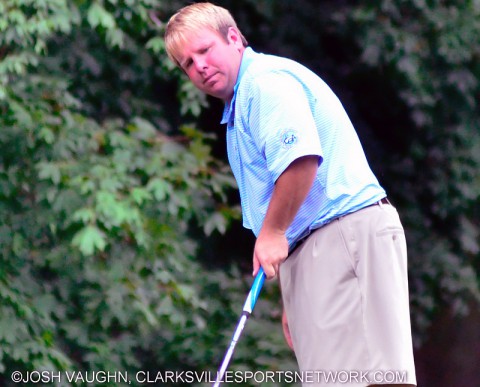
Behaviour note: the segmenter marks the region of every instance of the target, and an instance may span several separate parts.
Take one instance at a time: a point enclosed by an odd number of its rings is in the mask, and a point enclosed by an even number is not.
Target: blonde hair
[[[167,24],[164,37],[166,50],[169,57],[178,67],[181,67],[177,59],[182,45],[188,41],[189,37],[201,30],[207,28],[216,32],[227,41],[228,31],[232,26],[238,32],[245,47],[249,44],[238,28],[234,19],[228,10],[219,6],[206,2],[202,2],[189,5],[181,9],[171,17]]]

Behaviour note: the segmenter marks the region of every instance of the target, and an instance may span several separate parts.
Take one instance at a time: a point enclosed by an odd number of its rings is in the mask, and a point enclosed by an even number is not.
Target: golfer
[[[262,265],[268,279],[279,275],[284,307],[283,326],[287,341],[294,351],[301,371],[317,372],[315,381],[307,386],[416,385],[410,325],[405,235],[396,210],[390,203],[368,164],[358,137],[341,103],[329,87],[315,74],[303,66],[289,59],[257,53],[250,47],[228,11],[209,3],[196,3],[180,9],[167,23],[165,38],[167,52],[172,61],[184,71],[195,86],[205,93],[223,100],[225,104],[222,121],[226,126],[228,158],[239,187],[244,225],[257,235],[252,259],[254,276]]]

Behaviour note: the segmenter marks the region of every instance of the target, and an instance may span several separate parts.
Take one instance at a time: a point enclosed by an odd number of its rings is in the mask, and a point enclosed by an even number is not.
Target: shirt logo
[[[281,137],[282,147],[286,148],[290,148],[298,142],[298,136],[296,131],[294,130],[287,130],[282,133]]]

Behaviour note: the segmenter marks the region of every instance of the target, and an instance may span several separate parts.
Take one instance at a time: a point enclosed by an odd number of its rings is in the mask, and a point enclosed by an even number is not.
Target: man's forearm
[[[318,156],[305,156],[293,161],[277,180],[275,187],[263,225],[261,230],[284,234],[292,222],[301,206],[305,200],[311,188],[317,172],[318,166]]]
[[[285,233],[295,217],[299,209],[306,198],[310,190],[316,175],[318,167],[318,156],[306,156],[298,159],[291,163],[278,179],[261,229],[255,244],[253,264],[254,268],[254,276],[258,271],[260,266],[262,266],[268,278],[272,278],[278,273],[279,265],[287,258],[289,248],[287,239]]]

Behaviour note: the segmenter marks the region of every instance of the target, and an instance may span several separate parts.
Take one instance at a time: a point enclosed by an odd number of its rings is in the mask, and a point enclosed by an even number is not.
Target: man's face
[[[197,34],[192,34],[184,45],[180,50],[180,54],[177,59],[182,68],[196,87],[205,93],[226,101],[230,100],[233,94],[233,89],[236,82],[244,48],[240,37],[238,33],[234,28],[230,28],[227,37],[227,41],[213,30],[207,29],[202,30]]]

